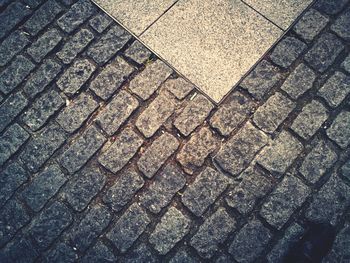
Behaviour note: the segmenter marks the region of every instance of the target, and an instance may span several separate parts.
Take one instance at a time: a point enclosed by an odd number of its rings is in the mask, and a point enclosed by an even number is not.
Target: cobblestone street
[[[332,249],[323,263],[350,263],[350,0],[318,0],[272,50],[223,102],[217,105],[177,74],[89,0],[0,0],[0,263],[61,262],[217,262],[264,262],[275,263],[282,262],[291,245],[306,232],[311,222],[330,222],[335,228],[337,236]]]

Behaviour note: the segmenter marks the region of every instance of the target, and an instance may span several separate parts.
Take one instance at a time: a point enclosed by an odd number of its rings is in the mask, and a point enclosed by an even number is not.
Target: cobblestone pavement
[[[318,1],[293,29],[220,106],[215,106],[181,78],[87,0],[0,0],[0,7],[0,138],[0,262],[233,262],[280,262],[291,244],[301,236],[311,221],[325,221],[334,224],[338,234],[332,251],[324,262],[350,262],[350,64],[350,4],[348,0]]]

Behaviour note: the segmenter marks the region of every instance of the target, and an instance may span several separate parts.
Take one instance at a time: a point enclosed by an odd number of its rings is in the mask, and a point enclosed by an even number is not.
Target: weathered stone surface
[[[143,174],[149,178],[153,177],[154,175],[161,167],[172,154],[176,151],[179,146],[179,143],[177,139],[169,133],[166,132],[155,140],[153,142],[142,154],[140,158],[137,163],[139,169]]]
[[[142,243],[136,247],[131,251],[121,258],[121,261],[127,263],[141,262],[154,263],[158,263],[159,261],[152,252],[150,248],[146,245]]]
[[[302,150],[303,148],[302,144],[296,139],[286,131],[284,131],[265,148],[261,151],[257,157],[257,162],[263,166],[271,172],[284,173],[287,169],[294,161]]]
[[[24,97],[22,93],[16,93],[12,95],[11,95],[1,104],[0,109],[1,122],[0,123],[0,132],[4,130],[8,124],[10,124],[17,116],[27,105],[28,104],[28,100]]]
[[[97,102],[90,95],[86,93],[82,93],[82,94],[64,108],[64,110],[57,116],[56,120],[65,131],[72,133],[82,126],[82,125],[91,115],[99,106]]]
[[[39,254],[37,250],[33,245],[29,238],[29,237],[21,235],[20,236],[16,236],[12,242],[10,243],[0,251],[0,261],[8,263],[6,262],[30,263],[34,262],[35,258],[36,258],[40,255]]]
[[[270,195],[267,200],[263,205],[260,214],[266,219],[268,223],[279,229],[285,224],[293,213],[303,204],[307,197],[311,192],[309,188],[301,182],[301,180],[295,177],[290,175],[286,175],[282,181]]]
[[[214,128],[218,130],[223,136],[228,136],[251,114],[256,106],[254,102],[249,99],[238,92],[233,92],[223,103],[210,119],[210,125]]]
[[[90,249],[89,249],[85,255],[81,260],[82,263],[102,262],[116,262],[117,260],[117,258],[113,253],[110,248],[109,248],[101,242],[98,242],[97,244]]]
[[[343,38],[347,40],[350,40],[350,29],[349,31],[350,23],[350,8],[348,8],[343,14],[339,16],[333,24],[332,23],[331,30],[333,31],[338,35]]]
[[[316,183],[333,164],[337,161],[337,154],[328,146],[326,142],[320,141],[305,158],[299,170],[306,179],[312,183]]]
[[[343,165],[341,169],[342,175],[348,179],[350,182],[350,160],[348,161]]]
[[[62,172],[59,167],[59,166],[54,164],[54,165],[48,167],[42,172],[34,177],[30,183],[21,194],[21,197],[26,203],[29,206],[35,211],[37,212],[42,209],[47,202],[53,197],[67,180],[66,176]]]
[[[311,138],[328,118],[328,112],[326,108],[319,102],[314,100],[308,104],[303,108],[301,113],[297,117],[294,121],[291,127],[295,132],[303,138],[307,140]]]
[[[189,253],[184,250],[178,250],[176,254],[170,259],[169,263],[193,263],[198,262],[198,260],[190,255]]]
[[[106,141],[105,137],[93,126],[90,126],[63,154],[60,161],[63,166],[71,173],[73,173],[80,169],[91,157]]]
[[[124,54],[128,57],[140,64],[142,64],[149,58],[152,53],[140,42],[136,40],[135,40],[131,46],[126,50]]]
[[[341,65],[349,74],[350,72],[350,55],[348,55],[344,60],[342,64]]]
[[[268,99],[254,114],[253,120],[257,125],[260,129],[268,133],[273,133],[284,121],[295,107],[295,103],[290,100],[285,96],[280,93],[276,93]]]
[[[189,226],[190,220],[174,207],[170,207],[167,212],[163,216],[160,221],[157,225],[154,231],[150,236],[149,241],[160,254],[163,255],[167,254],[189,231]]]
[[[262,225],[259,221],[253,220],[244,226],[237,234],[234,239],[229,248],[229,253],[234,257],[236,261],[240,262],[252,262],[257,258],[271,238],[272,236],[269,230]]]
[[[116,24],[106,32],[99,40],[89,47],[87,52],[88,56],[92,58],[96,63],[101,64],[105,63],[115,55],[126,43],[131,37],[131,35],[118,25]]]
[[[144,181],[140,175],[132,167],[126,170],[119,173],[118,177],[112,186],[107,191],[103,198],[103,202],[109,206],[116,211],[120,211],[133,197],[138,190],[144,185]]]
[[[193,130],[197,128],[201,124],[203,123],[205,119],[209,114],[214,107],[212,103],[206,98],[202,94],[197,94],[197,96],[191,101],[188,104],[174,121],[174,125],[183,135],[187,136],[191,134]]]
[[[0,165],[4,164],[27,140],[30,136],[22,127],[15,123],[15,124],[11,125],[0,137]]]
[[[85,47],[93,40],[94,36],[88,29],[82,29],[79,31],[67,41],[63,47],[57,54],[57,55],[65,64],[69,64]]]
[[[29,44],[29,40],[23,32],[19,31],[14,31],[1,43],[0,48],[0,66],[4,66],[16,55],[26,46]]]
[[[348,247],[349,249],[350,243],[350,224],[346,223],[345,225],[337,235],[331,251],[326,257],[323,262],[330,263],[345,262],[350,260],[350,253]]]
[[[153,136],[154,134],[165,122],[173,113],[175,109],[175,102],[173,97],[169,93],[165,92],[161,92],[150,104],[141,114],[138,118],[136,122],[136,127],[142,132],[145,137],[149,138]]]
[[[232,232],[236,227],[236,222],[223,208],[219,208],[213,215],[206,219],[204,223],[200,227],[198,231],[192,238],[190,242],[193,247],[197,250],[200,255],[206,258],[211,258],[218,249],[219,245],[225,241],[231,231]]]
[[[260,149],[266,145],[268,141],[268,137],[264,133],[257,129],[250,123],[248,122],[244,127],[239,130],[240,131],[224,144],[214,159],[224,170],[235,176],[247,168],[249,164]]]
[[[96,120],[97,124],[109,135],[113,135],[118,131],[121,126],[129,117],[135,110],[139,105],[137,99],[135,98],[126,91],[122,90],[112,100],[99,114]]]
[[[151,222],[145,211],[141,207],[134,203],[118,220],[111,230],[107,233],[106,237],[113,242],[113,243],[121,252],[125,252],[136,240],[144,231],[149,223]]]
[[[182,201],[184,205],[188,208],[197,216],[201,216],[210,205],[215,202],[217,198],[226,188],[228,180],[225,176],[213,169],[208,166],[204,171],[197,176],[195,180],[185,191],[182,196]]]
[[[262,60],[252,72],[241,82],[240,86],[245,89],[257,99],[261,100],[270,89],[281,79],[281,75],[279,72],[278,68],[273,66],[272,64],[265,60]]]
[[[105,13],[103,12],[101,12],[98,14],[89,21],[90,26],[99,33],[101,33],[111,24],[113,20]]]
[[[71,263],[75,262],[78,258],[78,256],[72,247],[71,247],[64,243],[58,243],[53,249],[52,248],[48,254],[47,254],[43,260],[43,262],[48,263],[58,263],[60,262]]]
[[[331,107],[337,107],[346,97],[350,92],[350,77],[349,77],[342,73],[337,71],[335,74],[330,77],[323,87],[318,91],[318,95],[324,98]]]
[[[176,164],[172,164],[170,163],[164,167],[160,173],[155,177],[152,183],[149,187],[143,194],[140,199],[143,206],[149,210],[154,213],[160,213],[161,209],[168,205],[175,194],[185,186],[186,179],[183,173]]]
[[[116,173],[123,168],[136,153],[142,144],[143,142],[142,138],[130,128],[127,128],[121,132],[117,137],[112,145],[99,157],[98,162],[106,168],[114,173]]]
[[[316,78],[316,76],[314,72],[309,67],[302,63],[289,75],[289,76],[286,80],[281,87],[281,89],[288,93],[292,98],[296,100],[297,99],[306,92],[310,89],[311,89]]]
[[[162,85],[163,89],[165,89],[172,93],[177,99],[181,100],[185,98],[194,88],[194,86],[193,85],[182,78],[180,77],[179,77],[175,79],[169,79]]]
[[[348,3],[348,0],[335,0],[331,1],[325,0],[320,0],[315,3],[315,7],[319,10],[325,13],[333,15],[336,14],[342,10],[344,6]]]
[[[346,111],[342,111],[336,118],[333,122],[330,128],[327,129],[327,133],[328,137],[337,143],[340,147],[345,149],[350,143],[350,112]]]
[[[88,60],[84,59],[83,60],[79,59],[74,62],[64,73],[57,82],[58,87],[68,95],[72,95],[78,91],[90,77],[94,71],[95,70],[95,66],[90,62]]]
[[[93,92],[104,100],[106,100],[111,97],[116,90],[119,89],[122,84],[133,71],[133,68],[126,62],[118,56],[118,57],[105,67],[102,71],[91,83],[90,88]]]
[[[308,52],[305,57],[305,59],[312,68],[322,73],[326,71],[333,63],[336,58],[340,53],[344,47],[341,41],[334,35],[329,33],[325,33],[317,40],[312,48]]]

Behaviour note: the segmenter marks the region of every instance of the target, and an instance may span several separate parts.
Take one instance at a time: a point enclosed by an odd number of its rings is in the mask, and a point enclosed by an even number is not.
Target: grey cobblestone
[[[179,77],[175,79],[169,79],[162,85],[163,89],[165,89],[172,93],[177,99],[181,100],[185,98],[194,88],[194,86],[193,85],[182,78],[180,77]]]
[[[350,181],[350,160],[348,161],[343,165],[341,169],[342,175]]]
[[[348,248],[350,244],[350,224],[346,223],[345,225],[338,234],[336,238],[331,251],[327,257],[325,258],[324,262],[329,263],[345,262],[350,260],[350,253]]]
[[[29,7],[33,8],[38,7],[42,2],[43,4],[44,0],[23,0],[23,2],[27,4]]]
[[[336,14],[342,10],[344,6],[348,3],[348,0],[335,0],[331,1],[325,0],[320,0],[316,2],[315,7],[321,11],[327,13],[325,14],[329,14],[333,15]]]
[[[350,73],[350,55],[348,55],[344,60],[342,64],[341,65],[345,70],[346,71],[349,73]]]
[[[137,163],[139,169],[146,177],[150,178],[154,176],[154,175],[161,167],[172,154],[176,151],[179,146],[179,143],[176,138],[168,133],[166,132],[155,140],[153,142],[142,154],[140,158]]]
[[[54,247],[46,256],[44,260],[45,263],[61,263],[59,262],[71,263],[75,262],[77,260],[78,256],[73,249],[64,243],[60,243]]]
[[[151,249],[147,246],[144,244],[140,244],[126,255],[121,258],[121,261],[126,263],[141,262],[154,263],[158,263],[159,261],[152,253]]]
[[[113,20],[106,14],[102,12],[98,14],[89,21],[90,26],[99,33],[101,33],[111,24]]]
[[[175,255],[175,256],[170,259],[169,263],[193,263],[198,262],[197,259],[194,258],[190,255],[184,250],[178,250],[178,251]]]
[[[9,244],[2,250],[0,252],[0,261],[3,262],[10,263],[14,262],[23,263],[30,263],[34,262],[34,260],[39,254],[38,252],[32,244],[29,238],[28,237],[18,236]],[[17,252],[20,251],[20,253]]]
[[[346,8],[348,9],[340,16],[339,16],[331,27],[332,32],[333,31],[342,38],[347,39],[345,40],[350,40],[350,33],[349,29],[350,25],[350,8]]]
[[[4,66],[5,65],[17,54],[26,46],[30,43],[28,38],[23,32],[19,31],[15,31],[12,33],[1,43],[0,48],[0,66]]]
[[[12,95],[11,95],[1,104],[0,109],[1,122],[0,123],[0,132],[4,130],[6,126],[12,122],[27,105],[28,104],[28,100],[24,97],[22,93],[16,93]]]
[[[327,133],[328,137],[337,143],[340,147],[345,149],[350,143],[350,112],[346,111],[342,111],[333,122],[330,128],[327,129]]]
[[[103,262],[107,263],[110,262],[116,262],[118,259],[108,247],[101,242],[98,242],[93,248],[89,249],[87,253],[81,260],[82,263]]]
[[[182,196],[182,201],[184,205],[188,208],[197,216],[201,216],[210,205],[215,202],[217,198],[225,189],[229,180],[223,175],[215,170],[209,167],[207,167],[202,173],[198,175],[193,183],[187,188]]]
[[[150,57],[151,53],[142,43],[136,40],[137,41],[134,41],[132,45],[126,50],[124,54],[139,64],[142,64]]]

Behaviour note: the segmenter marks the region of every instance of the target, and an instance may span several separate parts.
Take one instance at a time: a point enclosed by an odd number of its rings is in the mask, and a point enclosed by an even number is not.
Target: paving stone
[[[15,124],[11,125],[3,134],[0,138],[0,165],[2,165],[27,141],[30,136],[22,127],[15,123]]]
[[[64,108],[64,110],[57,116],[56,120],[65,131],[72,133],[79,129],[82,125],[100,105],[87,93],[83,93],[77,97],[77,98]]]
[[[341,65],[349,74],[350,72],[350,55],[348,55],[345,59]]]
[[[21,194],[21,199],[23,199],[26,203],[29,206],[36,212],[40,211],[44,206],[59,190],[67,180],[66,176],[63,174],[58,165],[52,165],[47,168],[39,174],[33,177],[33,179],[30,183]]]
[[[334,242],[332,249],[329,254],[325,257],[324,262],[329,263],[345,262],[350,260],[350,253],[348,247],[349,249],[350,243],[350,227],[349,223],[346,223],[345,225],[337,235]]]
[[[29,45],[29,40],[27,36],[22,32],[20,31],[14,31],[1,43],[0,48],[0,66],[4,66],[16,55],[23,50],[25,46]]]
[[[344,111],[342,111],[333,122],[330,128],[327,129],[327,133],[328,137],[337,143],[340,147],[345,149],[350,143],[350,112]]]
[[[291,127],[298,135],[307,140],[311,138],[328,118],[328,112],[326,108],[319,102],[315,100],[303,107],[302,111],[297,117],[294,121]]]
[[[350,77],[349,77],[342,73],[337,71],[335,74],[330,77],[323,87],[318,91],[318,95],[319,95],[324,98],[331,107],[336,107],[340,105],[340,104],[346,97],[350,92]]]
[[[266,60],[262,60],[250,74],[241,82],[240,86],[245,89],[257,99],[260,100],[264,97],[266,93],[270,91],[273,86],[281,79],[281,75],[278,68],[274,66]]]
[[[233,92],[223,103],[213,115],[210,119],[210,125],[214,128],[218,130],[223,136],[228,136],[251,114],[256,106],[254,102],[249,99],[238,92]]]
[[[93,92],[104,100],[109,99],[116,91],[116,90],[120,88],[123,83],[133,71],[133,68],[121,58],[118,56],[112,63],[108,64],[96,78],[91,82],[90,88]]]
[[[56,47],[62,39],[61,35],[57,29],[54,28],[48,31],[47,31],[41,36],[27,49],[27,53],[38,63],[42,61],[42,59]]]
[[[309,67],[302,63],[289,75],[289,76],[286,80],[281,87],[281,89],[288,93],[288,95],[294,99],[295,100],[297,99],[306,92],[311,89],[316,78],[316,76],[314,72]]]
[[[82,29],[79,31],[68,40],[63,47],[57,54],[57,55],[63,62],[63,63],[67,64],[71,63],[76,56],[93,40],[94,36],[88,29]]]
[[[0,3],[0,7],[2,8],[9,4],[10,2],[11,4],[11,0],[1,0]]]
[[[96,8],[92,2],[87,0],[79,0],[78,2],[71,6],[71,8],[61,17],[57,20],[57,24],[65,31],[68,33],[70,33],[78,27],[92,15],[96,10]]]
[[[70,6],[77,2],[77,0],[61,0],[61,2],[67,6]]]
[[[302,144],[289,133],[284,130],[275,140],[271,141],[271,143],[261,151],[257,157],[257,162],[271,172],[284,173],[287,169],[294,161],[301,152],[303,148]]]
[[[169,263],[193,263],[198,262],[197,259],[196,259],[190,255],[184,250],[178,250],[176,254],[170,259]]]
[[[127,128],[121,132],[117,137],[112,145],[99,157],[98,161],[102,165],[107,169],[115,173],[116,173],[123,168],[136,153],[142,144],[143,142],[142,138],[130,128]]]
[[[284,260],[286,255],[296,242],[299,241],[302,236],[304,232],[304,228],[297,223],[295,223],[286,230],[284,234],[283,238],[280,239],[270,252],[267,257],[267,261],[270,263],[281,262]]]
[[[78,139],[74,141],[74,142],[63,154],[60,161],[63,166],[71,173],[73,173],[80,169],[92,156],[106,141],[105,137],[93,126],[90,126]]]
[[[341,41],[334,35],[329,33],[326,33],[321,35],[319,39],[316,41],[314,45],[308,52],[305,56],[305,60],[313,69],[318,71],[322,73],[326,71],[334,62],[336,58],[340,53],[344,47]]]
[[[4,248],[5,249],[0,250],[0,261],[3,262],[10,263],[14,262],[23,263],[32,263],[39,255],[38,251],[35,248],[28,237],[18,236],[19,237],[15,237],[13,241]]]
[[[46,258],[42,261],[48,263],[61,263],[59,262],[71,263],[75,262],[78,258],[78,256],[74,250],[74,249],[64,243],[59,243],[44,257]]]
[[[154,263],[158,263],[159,261],[152,253],[151,249],[147,246],[144,244],[142,243],[139,245],[130,252],[129,252],[124,256],[121,259],[122,262],[128,263],[141,262]]]
[[[331,1],[325,0],[318,0],[315,5],[315,9],[316,8],[322,12],[333,15],[336,14],[341,11],[348,1],[349,0],[335,0]]]
[[[224,170],[235,176],[242,172],[246,168],[253,159],[260,149],[265,146],[268,142],[268,137],[264,133],[257,129],[250,123],[248,122],[243,128],[222,146],[220,150],[214,158],[214,159],[220,166]]]
[[[131,205],[127,211],[120,217],[111,230],[107,233],[106,237],[113,242],[113,243],[121,252],[125,252],[136,240],[143,233],[147,226],[151,221],[144,210],[136,204]]]
[[[212,103],[202,95],[198,94],[193,100],[188,103],[188,104],[180,114],[174,121],[174,125],[183,135],[187,136],[191,134],[191,132],[204,122],[205,119],[209,114],[214,107]]]
[[[23,88],[23,90],[27,96],[31,97],[29,98],[34,98],[37,94],[43,91],[61,71],[61,65],[57,62],[51,59],[46,59],[48,60],[44,60],[37,70],[30,76],[28,81],[26,83]]]
[[[164,84],[162,85],[163,89],[165,89],[172,93],[177,99],[181,100],[185,98],[194,88],[194,86],[193,85],[182,78],[180,77],[179,77],[175,79],[170,79],[166,80]]]
[[[350,23],[350,8],[347,8],[347,10],[335,20],[336,21],[332,24],[331,29],[333,31],[342,38],[347,39],[345,40],[350,40],[350,29],[349,31]]]
[[[111,186],[103,197],[103,202],[109,206],[116,211],[120,211],[134,196],[137,191],[144,185],[144,181],[140,175],[132,168],[130,168],[121,172],[112,186]]]
[[[211,258],[218,249],[221,243],[223,243],[227,238],[230,232],[234,231],[236,227],[236,222],[223,208],[219,208],[213,215],[206,219],[204,223],[200,227],[198,231],[192,238],[190,242],[193,247],[197,250],[200,255],[206,258]]]
[[[306,212],[306,217],[311,221],[328,222],[334,225],[339,222],[340,217],[341,217],[343,212],[350,204],[350,187],[341,180],[335,172],[331,176],[328,182],[322,186],[318,193],[314,196],[313,201],[309,207]]]
[[[273,181],[265,177],[259,172],[252,167],[248,167],[240,176],[241,182],[230,191],[227,195],[225,199],[228,205],[238,210],[241,214],[246,214],[250,213],[253,209],[258,199],[260,199],[266,195],[270,191],[274,185]]]
[[[32,239],[35,240],[37,246],[39,250],[43,250],[50,246],[53,241],[60,235],[62,231],[68,227],[72,221],[72,216],[70,212],[66,206],[56,201],[51,205],[47,208],[43,210],[40,214],[33,219],[28,230],[28,232]]]
[[[307,47],[307,45],[301,41],[293,37],[285,37],[279,42],[273,51],[270,56],[271,60],[276,64],[284,68],[288,68],[303,52]]]
[[[234,257],[236,261],[240,262],[252,262],[257,258],[271,238],[272,236],[269,230],[262,225],[259,221],[253,220],[244,226],[237,234],[234,239],[229,248],[229,253]]]
[[[61,107],[65,104],[65,102],[58,92],[54,90],[49,90],[48,92],[42,95],[34,101],[29,109],[25,111],[21,117],[21,119],[31,130],[35,131],[43,127],[49,118],[59,111]]]
[[[109,248],[101,242],[98,242],[98,243],[88,250],[81,260],[82,263],[86,263],[99,262],[104,263],[112,262],[116,262],[118,258],[114,255],[110,248]]]
[[[124,46],[131,37],[131,35],[118,25],[115,25],[108,30],[99,40],[89,47],[87,54],[90,57],[97,63],[100,64],[106,63],[110,59]]]
[[[348,161],[343,165],[341,169],[342,173],[342,175],[348,179],[349,181],[350,179],[350,160]]]
[[[21,185],[27,181],[28,177],[28,175],[26,171],[16,162],[14,162],[7,166],[0,174],[0,207],[2,207],[8,199],[10,199],[13,194]]]
[[[281,125],[291,112],[295,108],[296,104],[280,93],[276,93],[268,99],[265,104],[258,108],[254,115],[253,120],[258,127],[262,130],[268,133],[273,133]]]
[[[182,196],[182,201],[184,205],[188,208],[197,216],[201,216],[210,205],[215,202],[217,198],[226,188],[228,181],[228,179],[214,169],[208,167],[196,177],[194,182],[186,189]]]
[[[43,1],[44,3],[44,0],[23,0],[24,4],[25,3],[30,7],[34,9],[34,8],[39,6]]]
[[[150,236],[149,241],[160,254],[163,255],[167,254],[189,231],[189,226],[190,220],[181,213],[180,211],[173,207],[170,207],[166,213],[162,216],[161,220],[157,225],[154,231]]]
[[[31,13],[31,11],[25,7],[26,6],[19,2],[14,2],[7,6],[7,7],[0,15],[0,24],[2,25],[2,29],[0,32],[0,39],[2,38],[9,32],[27,16]]]
[[[57,124],[53,123],[45,127],[40,133],[35,135],[28,143],[21,154],[20,158],[24,164],[29,170],[33,172],[37,172],[46,161],[53,155],[55,151],[63,145],[66,140],[66,134]]]
[[[300,180],[295,177],[290,175],[286,175],[282,181],[270,195],[265,202],[262,207],[260,214],[266,219],[268,223],[272,225],[278,229],[281,229],[285,223],[289,220],[290,216],[303,204],[307,197],[311,192],[309,188],[305,185]]]
[[[15,234],[19,229],[25,225],[30,221],[30,217],[19,202],[13,199],[11,199],[0,211],[0,230],[1,234],[0,239],[0,246],[2,246],[8,242]]]
[[[90,202],[102,189],[105,184],[106,180],[105,176],[98,170],[85,169],[78,174],[73,180],[72,178],[63,191],[62,195],[65,200],[72,206],[75,211],[81,211],[85,209]]]
[[[185,186],[186,180],[183,172],[179,168],[176,164],[169,163],[171,164],[166,165],[159,174],[155,176],[153,181],[147,190],[143,194],[140,198],[141,204],[149,210],[154,213],[160,213],[161,209],[167,206],[171,201],[174,195]]]
[[[217,149],[220,145],[219,139],[214,138],[212,133],[210,129],[206,127],[202,127],[198,132],[193,133],[188,141],[184,144],[182,148],[177,155],[177,159],[185,168],[190,169],[194,169],[203,165],[206,158]]]
[[[108,135],[112,135],[116,133],[122,125],[137,108],[139,105],[138,100],[125,91],[123,90],[119,92],[99,114],[96,121],[99,125]]]
[[[151,179],[154,175],[161,167],[172,154],[176,151],[180,144],[176,138],[170,134],[166,132],[155,140],[153,142],[142,154],[140,158],[137,163],[139,170],[147,177]]]
[[[135,77],[130,83],[129,87],[131,91],[143,99],[143,100],[147,100],[158,88],[170,75],[172,73],[172,69],[170,68],[164,63],[160,60],[156,60],[158,61],[152,62],[147,64],[144,70]]]
[[[305,40],[308,41],[312,41],[324,28],[327,24],[329,20],[328,18],[320,13],[314,9],[310,9],[304,14],[294,27],[293,30]]]
[[[68,237],[72,244],[78,251],[82,251],[86,250],[89,246],[101,233],[108,225],[111,219],[111,215],[108,211],[106,207],[98,205],[94,205],[96,206],[91,207],[84,218],[75,226],[71,229]]]
[[[149,58],[152,53],[140,42],[136,40],[135,40],[131,46],[126,50],[124,54],[139,64],[142,64],[149,59]]]
[[[311,183],[316,183],[325,173],[337,160],[337,154],[323,141],[319,142],[305,158],[299,170],[302,175]]]
[[[9,93],[14,89],[28,76],[30,72],[34,69],[35,65],[26,58],[21,55],[19,55],[1,72],[0,77],[0,89],[3,93],[7,94]]]
[[[175,102],[173,97],[169,93],[165,92],[161,92],[149,105],[145,110],[141,113],[136,122],[136,126],[142,133],[145,137],[149,138],[153,136],[156,132],[166,121],[173,113],[175,109]]]
[[[64,73],[57,82],[58,87],[68,95],[70,96],[77,92],[85,83],[90,77],[94,71],[95,67],[92,63],[85,59],[81,60],[76,60]]]
[[[106,13],[102,12],[101,12],[98,14],[89,21],[90,26],[99,33],[102,33],[113,21]]]
[[[34,36],[35,35],[54,20],[57,15],[63,10],[61,6],[59,5],[57,1],[53,0],[49,0],[42,5],[27,21],[24,25],[24,30]]]

